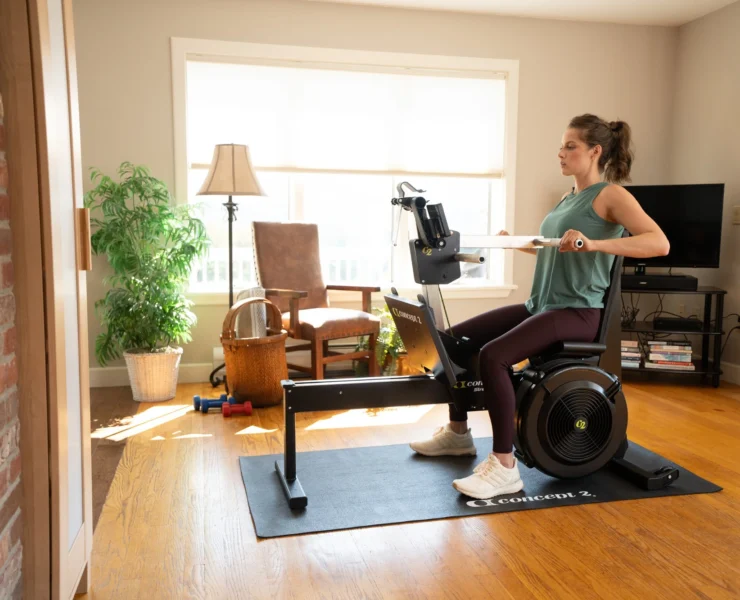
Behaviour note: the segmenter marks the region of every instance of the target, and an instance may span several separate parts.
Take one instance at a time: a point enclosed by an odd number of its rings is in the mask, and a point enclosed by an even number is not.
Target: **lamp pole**
[[[236,219],[235,213],[238,209],[238,205],[232,201],[232,196],[229,194],[229,201],[223,204],[227,208],[228,214],[228,232],[229,282],[229,310],[233,305],[233,231],[232,233],[233,223]]]
[[[232,195],[228,195],[228,202],[223,203],[228,212],[228,247],[229,281],[229,310],[233,305],[233,223],[236,219],[236,213],[238,206],[232,199]],[[225,381],[225,376],[222,380],[216,377],[216,373],[226,366],[222,363],[211,372],[209,379],[213,387],[216,387]]]

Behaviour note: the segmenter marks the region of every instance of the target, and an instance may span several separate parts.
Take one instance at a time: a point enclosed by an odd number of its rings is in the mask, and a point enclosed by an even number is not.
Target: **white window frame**
[[[179,204],[188,202],[187,185],[188,180],[186,99],[187,91],[187,60],[192,59],[219,62],[238,61],[261,62],[267,64],[296,63],[325,65],[331,63],[345,69],[349,67],[400,70],[406,69],[449,72],[454,71],[469,73],[479,71],[504,77],[506,82],[505,140],[503,169],[493,175],[506,178],[505,218],[506,230],[514,230],[515,214],[516,153],[519,75],[519,60],[366,51],[265,44],[172,37],[171,44],[175,177],[174,199]],[[504,285],[480,284],[460,286],[445,286],[444,295],[446,299],[506,298],[518,287],[513,284],[513,252],[504,251]],[[220,305],[227,302],[228,293],[209,293],[189,292],[188,296],[199,305]],[[332,291],[330,295],[332,301],[340,303],[357,300],[357,293]],[[461,247],[474,247],[487,236],[461,236]],[[420,290],[398,288],[400,295],[415,294]],[[393,252],[406,251],[408,247],[399,237],[399,245]],[[255,170],[260,171],[259,165],[255,165]]]

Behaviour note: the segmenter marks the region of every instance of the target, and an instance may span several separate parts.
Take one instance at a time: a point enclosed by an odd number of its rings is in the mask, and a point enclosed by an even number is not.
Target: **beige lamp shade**
[[[215,146],[212,160],[207,177],[197,195],[250,195],[261,196],[265,195],[254,173],[247,145],[231,144],[220,144]]]

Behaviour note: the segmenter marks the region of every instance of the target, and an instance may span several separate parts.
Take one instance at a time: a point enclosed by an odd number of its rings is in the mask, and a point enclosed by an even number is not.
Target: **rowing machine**
[[[453,403],[468,411],[485,410],[483,387],[476,372],[478,350],[465,339],[458,339],[444,332],[441,323],[442,310],[435,310],[434,302],[441,303],[438,284],[449,283],[460,277],[460,262],[476,262],[475,256],[460,254],[459,232],[449,230],[441,204],[426,207],[426,200],[418,196],[404,201],[401,185],[399,198],[392,200],[414,213],[420,238],[409,241],[415,280],[423,286],[424,294],[413,300],[400,297],[394,289],[385,299],[408,354],[408,362],[418,375],[312,381],[284,381],[285,452],[283,460],[274,463],[290,508],[305,508],[308,500],[297,476],[295,414],[301,412]],[[558,352],[532,358],[530,366],[511,376],[516,389],[515,434],[515,454],[523,464],[559,478],[580,478],[613,463],[617,472],[647,489],[658,489],[669,485],[678,478],[679,472],[670,466],[650,472],[626,460],[627,405],[618,377],[600,367],[600,360],[606,349],[605,340],[611,313],[619,307],[614,303],[622,258],[617,256],[612,271],[612,285],[607,295],[598,343],[563,343]],[[511,236],[499,236],[501,245]]]

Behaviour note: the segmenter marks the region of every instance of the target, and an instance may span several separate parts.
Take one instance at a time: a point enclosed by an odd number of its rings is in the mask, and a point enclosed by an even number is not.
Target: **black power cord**
[[[720,351],[719,356],[716,360],[719,364],[721,361],[722,356],[731,336],[734,331],[740,329],[740,325],[737,325],[730,329]],[[738,316],[738,323],[740,323],[740,316],[733,314],[727,316]]]

